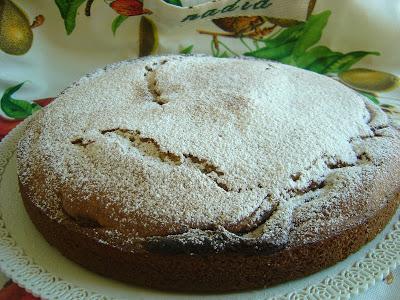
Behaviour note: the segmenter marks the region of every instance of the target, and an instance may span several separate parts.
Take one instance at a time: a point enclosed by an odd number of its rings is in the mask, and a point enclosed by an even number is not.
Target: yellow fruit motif
[[[363,68],[357,68],[342,72],[339,75],[340,80],[345,84],[355,89],[368,92],[381,92],[391,90],[398,87],[400,82],[399,78],[396,75],[385,72],[379,71]]]
[[[31,48],[33,39],[33,35],[29,21],[27,17],[23,11],[16,5],[12,1],[8,0],[0,0],[0,49],[9,54],[16,55],[20,55],[24,54]]]
[[[158,48],[158,33],[157,28],[153,21],[148,18],[144,16],[142,16],[140,21],[139,32],[139,57],[155,54]]]

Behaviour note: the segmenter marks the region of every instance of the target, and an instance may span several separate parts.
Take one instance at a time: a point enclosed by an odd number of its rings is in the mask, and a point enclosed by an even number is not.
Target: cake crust
[[[58,249],[66,257],[92,271],[111,278],[156,289],[192,292],[225,292],[266,287],[303,277],[315,273],[344,259],[375,237],[385,226],[395,213],[400,201],[399,195],[389,200],[385,206],[363,223],[348,229],[337,235],[315,242],[291,248],[259,253],[249,253],[247,248],[237,248],[235,252],[217,253],[210,253],[209,249],[195,254],[163,252],[140,251],[129,249],[120,249],[104,243],[99,243],[98,239],[84,232],[73,223],[59,223],[47,217],[40,208],[36,207],[25,192],[24,187],[20,185],[25,207],[32,221],[50,244]]]
[[[307,275],[340,261],[369,241],[384,227],[398,206],[400,187],[400,131],[392,126],[384,113],[362,96],[331,79],[306,71],[272,62],[250,59],[219,59],[203,56],[164,56],[123,62],[109,66],[84,77],[60,94],[55,102],[32,117],[17,150],[17,163],[21,194],[30,217],[44,237],[70,259],[98,273],[121,280],[156,288],[193,291],[225,291],[262,287]]]

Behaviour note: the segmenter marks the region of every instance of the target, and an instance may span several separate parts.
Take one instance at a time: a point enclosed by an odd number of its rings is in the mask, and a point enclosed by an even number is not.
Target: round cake
[[[400,130],[391,125],[384,113],[363,96],[332,79],[301,69],[265,60],[175,55],[125,61],[108,66],[84,77],[62,92],[52,104],[31,117],[17,150],[17,163],[21,194],[29,216],[48,242],[68,258],[93,271],[120,280],[154,288],[187,291],[227,291],[256,288],[279,283],[311,274],[344,259],[374,237],[388,222],[398,206],[400,187]]]

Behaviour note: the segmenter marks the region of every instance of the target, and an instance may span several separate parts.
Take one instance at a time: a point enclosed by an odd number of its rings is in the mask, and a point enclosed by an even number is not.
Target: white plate
[[[311,276],[270,288],[239,293],[208,295],[170,293],[146,289],[117,282],[93,273],[84,269],[65,258],[55,249],[49,246],[32,224],[23,206],[21,197],[18,190],[15,161],[15,152],[16,144],[26,126],[24,122],[10,133],[0,144],[0,270],[17,283],[35,295],[47,299],[150,299],[221,299],[225,298],[234,299],[287,299],[310,298],[314,299],[347,298],[364,290],[388,274],[400,261],[400,232],[399,211],[382,233],[356,253],[334,266]]]

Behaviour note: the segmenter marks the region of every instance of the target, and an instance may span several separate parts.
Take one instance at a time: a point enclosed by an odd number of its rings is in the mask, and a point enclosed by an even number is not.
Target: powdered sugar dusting
[[[379,109],[366,105],[363,97],[333,80],[310,72],[272,62],[248,59],[221,59],[198,56],[189,57],[167,56],[118,63],[83,78],[59,96],[56,101],[37,115],[19,148],[19,177],[22,182],[32,182],[38,167],[45,177],[47,198],[37,194],[35,199],[41,207],[54,207],[49,201],[59,202],[65,212],[73,218],[91,220],[107,229],[126,230],[139,237],[176,234],[192,230],[221,228],[234,232],[256,227],[261,222],[265,224],[242,238],[264,238],[276,244],[287,243],[290,236],[314,239],[328,222],[331,229],[339,226],[344,218],[358,220],[355,216],[339,213],[335,216],[331,211],[343,211],[341,204],[346,199],[362,210],[355,195],[366,181],[371,183],[370,199],[376,201],[367,208],[372,210],[380,205],[375,198],[373,180],[377,175],[376,160],[380,160],[380,169],[389,160],[399,162],[398,150],[400,145],[398,132],[389,126],[386,117]],[[271,205],[266,203],[272,199],[278,206],[270,217]],[[383,181],[394,175],[380,170]],[[375,137],[378,130],[387,130],[381,137]],[[241,225],[242,219],[255,226]],[[387,193],[395,193],[396,185]]]

